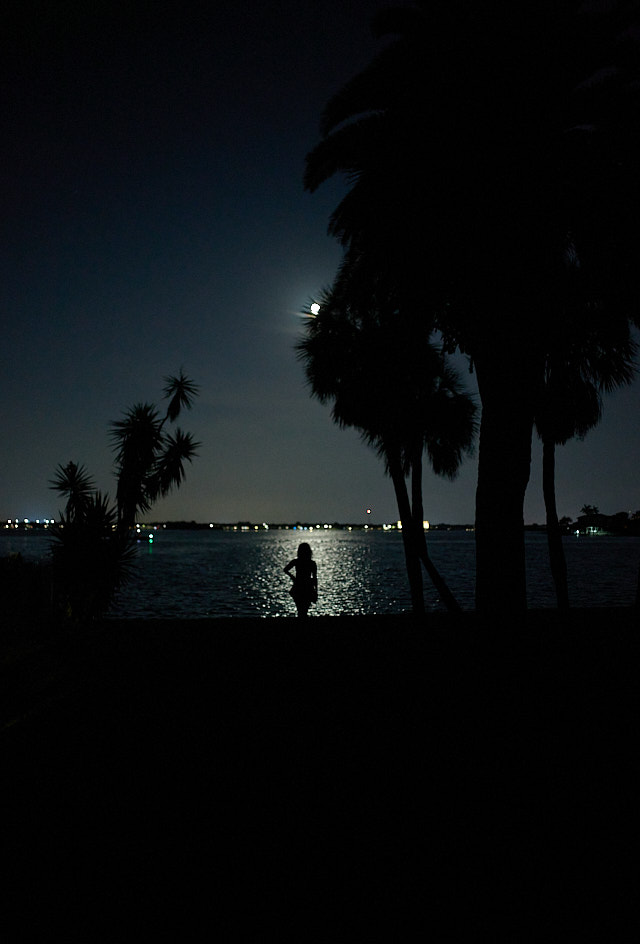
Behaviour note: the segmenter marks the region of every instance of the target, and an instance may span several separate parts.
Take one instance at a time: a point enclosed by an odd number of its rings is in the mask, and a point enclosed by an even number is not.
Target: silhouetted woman
[[[296,605],[299,617],[307,617],[309,606],[317,601],[317,568],[315,563],[312,559],[312,553],[309,544],[301,543],[298,548],[298,556],[287,564],[284,568],[284,572],[290,576],[293,582],[290,592]],[[290,571],[295,570],[295,577]]]

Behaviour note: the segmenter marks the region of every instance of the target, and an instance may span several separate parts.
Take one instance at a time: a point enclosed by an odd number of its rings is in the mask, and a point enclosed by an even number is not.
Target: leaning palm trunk
[[[422,575],[416,531],[404,475],[399,458],[395,453],[387,452],[389,473],[393,483],[397,501],[400,520],[402,524],[402,535],[406,566],[414,615],[421,616],[425,614],[423,591]]]
[[[412,515],[415,525],[419,556],[434,586],[448,611],[453,612],[460,612],[461,608],[446,583],[429,556],[423,523],[422,476],[422,458],[421,453],[417,453],[412,464]]]
[[[555,490],[555,444],[552,438],[543,438],[543,490],[546,512],[547,535],[550,566],[555,587],[558,609],[565,610],[569,608],[567,570],[557,513]]]

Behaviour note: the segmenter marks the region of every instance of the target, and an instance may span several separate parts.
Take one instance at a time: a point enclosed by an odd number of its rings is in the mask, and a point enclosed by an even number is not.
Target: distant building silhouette
[[[622,535],[635,536],[640,535],[640,519],[633,518],[626,512],[619,512],[610,516],[599,513],[579,516],[575,523],[575,530],[581,534]]]

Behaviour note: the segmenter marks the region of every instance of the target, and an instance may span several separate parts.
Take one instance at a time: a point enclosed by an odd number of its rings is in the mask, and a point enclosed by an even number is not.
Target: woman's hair
[[[305,558],[312,558],[312,553],[309,543],[304,542],[299,545],[298,550],[298,557]]]

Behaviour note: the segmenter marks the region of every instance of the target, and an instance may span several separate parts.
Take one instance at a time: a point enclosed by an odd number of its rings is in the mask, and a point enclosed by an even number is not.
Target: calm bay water
[[[153,545],[139,543],[137,575],[121,593],[110,614],[115,617],[179,617],[183,618],[296,615],[288,590],[291,582],[281,569],[295,554],[301,540],[311,543],[319,574],[319,599],[312,611],[319,615],[404,613],[410,609],[401,536],[398,532],[328,530],[303,532],[290,529],[253,532],[213,531],[157,531]],[[569,536],[564,539],[572,605],[579,606],[633,605],[640,557],[640,538],[582,537]],[[464,610],[474,608],[475,543],[473,533],[433,531],[428,536],[430,555]],[[529,606],[538,607],[556,606],[549,569],[545,534],[526,533]],[[32,532],[25,535],[0,535],[0,556],[19,551],[26,558],[42,558],[48,555],[48,535]],[[425,602],[429,609],[441,609],[439,598],[425,574]]]

